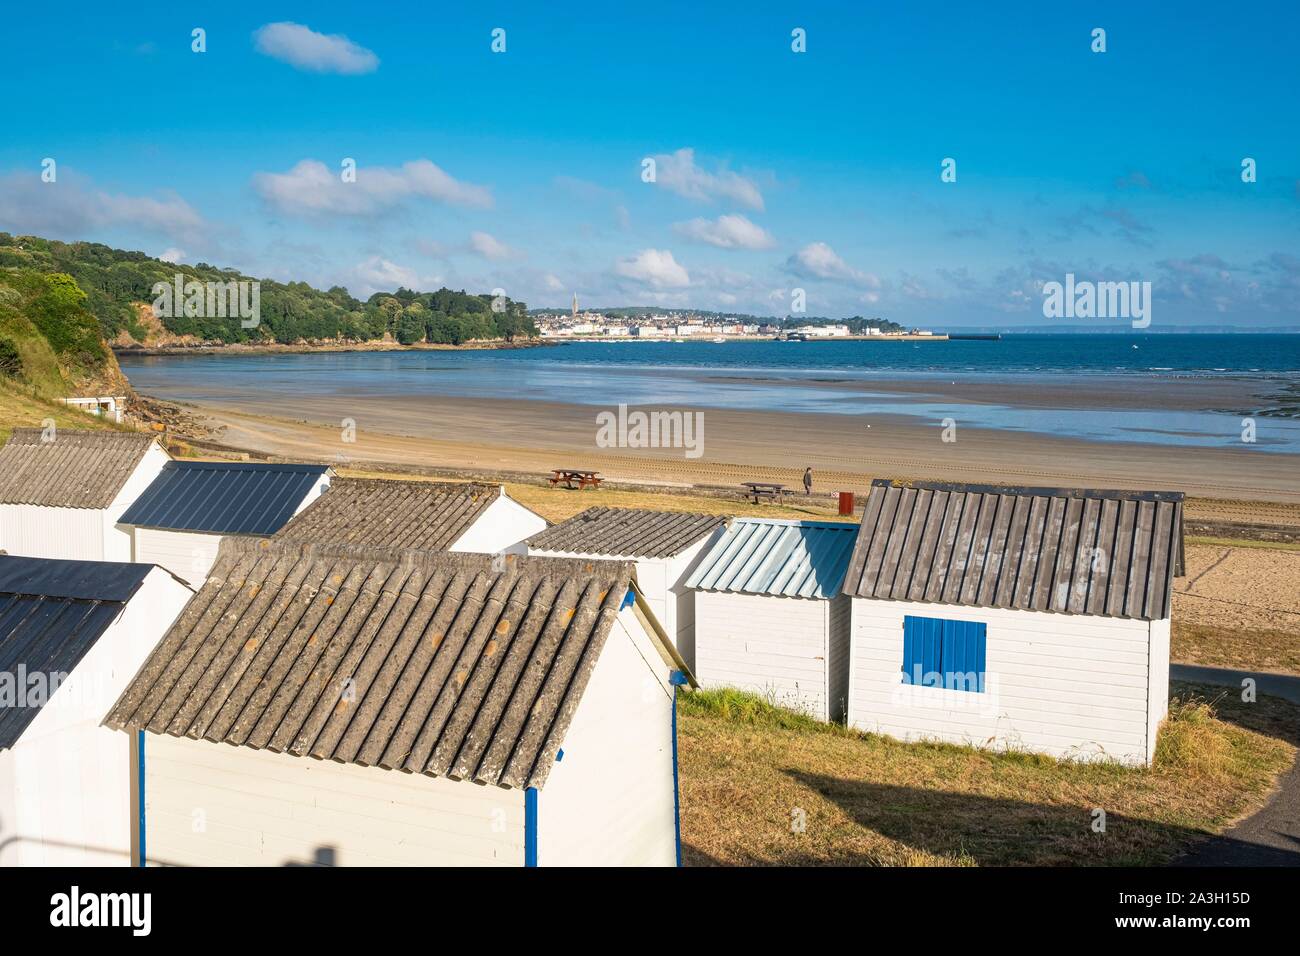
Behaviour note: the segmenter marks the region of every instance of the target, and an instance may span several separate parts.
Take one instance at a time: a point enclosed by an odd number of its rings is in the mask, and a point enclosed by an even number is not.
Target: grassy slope
[[[1170,718],[1161,734],[1155,765],[1149,769],[1061,762],[1037,755],[991,752],[939,744],[907,744],[814,721],[734,691],[700,691],[682,695],[679,710],[683,843],[688,865],[1116,865],[1165,863],[1206,834],[1217,833],[1264,803],[1278,776],[1294,759],[1300,732],[1300,709],[1273,699],[1246,706],[1213,689],[1177,686]],[[1106,833],[1093,832],[1093,809],[1106,812]],[[791,825],[803,812],[804,832]]]
[[[49,395],[65,393],[65,378],[53,351],[46,339],[31,321],[9,305],[0,302],[0,337],[13,342],[23,361],[23,377],[29,390]],[[7,380],[0,380],[12,385],[18,384]]]
[[[53,419],[58,428],[90,429],[111,429],[117,427],[109,422],[58,403],[51,402],[33,393],[30,387],[25,388],[0,380],[0,442],[7,441],[13,427],[41,427],[46,419]]]

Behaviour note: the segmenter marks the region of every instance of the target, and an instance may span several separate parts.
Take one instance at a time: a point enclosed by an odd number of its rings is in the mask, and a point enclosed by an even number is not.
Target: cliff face
[[[115,356],[111,350],[106,348],[107,358],[100,369],[85,371],[71,371],[68,376],[71,387],[68,397],[115,396],[123,396],[132,397],[134,393]]]
[[[154,314],[151,304],[136,301],[132,305],[136,313],[138,327],[145,331],[144,339],[135,338],[126,328],[121,329],[113,340],[109,343],[112,348],[146,347],[158,348],[186,347],[202,344],[202,340],[192,335],[179,335],[169,331],[158,317]]]

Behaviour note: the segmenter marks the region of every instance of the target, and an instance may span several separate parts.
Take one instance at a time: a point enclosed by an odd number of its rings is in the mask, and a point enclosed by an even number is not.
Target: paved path
[[[1257,694],[1276,696],[1300,705],[1300,676],[1261,671],[1255,672],[1215,667],[1185,664],[1172,664],[1170,670],[1170,680],[1204,683],[1220,686],[1230,686],[1240,689],[1244,678],[1255,678]]]
[[[1176,863],[1180,866],[1300,866],[1300,760],[1279,779],[1279,790],[1261,810],[1216,837],[1210,838]],[[1203,666],[1173,664],[1171,668],[1171,679],[1240,688],[1243,677],[1254,677],[1259,694],[1280,697],[1300,704],[1300,677],[1266,672],[1252,672]]]

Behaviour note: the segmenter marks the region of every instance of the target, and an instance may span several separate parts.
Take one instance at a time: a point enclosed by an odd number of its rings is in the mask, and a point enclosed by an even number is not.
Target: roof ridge
[[[144,442],[152,442],[158,437],[155,433],[133,430],[91,429],[56,427],[53,433],[55,437],[49,440],[45,439],[46,429],[38,427],[15,427],[11,430],[9,442],[16,441],[21,444],[31,444],[33,439],[39,444],[55,444],[70,438],[77,441],[89,439],[91,443],[102,440],[112,439],[122,441],[138,440]]]
[[[531,556],[510,553],[500,555],[471,552],[453,552],[412,547],[380,547],[342,543],[250,536],[225,536],[220,543],[217,560],[253,554],[290,557],[349,560],[361,563],[391,564],[420,568],[506,568],[565,571],[571,573],[607,570],[615,577],[631,570],[634,562],[605,559]]]
[[[1103,498],[1121,500],[1181,501],[1185,499],[1185,492],[1166,490],[1105,489],[1066,487],[1007,485],[988,483],[974,483],[896,478],[874,478],[871,484],[875,487],[972,493],[1016,495],[1031,497]]]
[[[165,467],[179,469],[219,469],[280,471],[322,474],[330,469],[330,465],[299,462],[239,461],[197,459],[172,459]]]
[[[415,490],[444,489],[456,490],[483,489],[500,493],[503,486],[496,482],[473,480],[469,481],[406,479],[355,476],[357,477],[338,477],[331,483],[331,487],[366,486]]]
[[[823,519],[794,519],[759,516],[741,516],[732,516],[729,520],[733,523],[741,522],[755,524],[772,524],[776,525],[825,528],[835,530],[852,530],[856,535],[858,528],[858,523],[853,521],[834,521]]]

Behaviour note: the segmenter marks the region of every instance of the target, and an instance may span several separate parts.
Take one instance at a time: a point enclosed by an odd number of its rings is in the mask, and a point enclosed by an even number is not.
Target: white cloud
[[[789,258],[786,265],[791,272],[804,278],[835,280],[861,285],[871,289],[878,289],[881,284],[878,277],[852,268],[825,242],[814,242],[807,245]]]
[[[356,265],[343,283],[357,297],[364,299],[377,292],[391,292],[401,287],[419,291],[430,291],[442,286],[442,278],[437,275],[424,275],[375,254]]]
[[[493,203],[488,188],[459,181],[427,159],[414,160],[397,167],[358,167],[355,182],[343,182],[340,170],[332,170],[317,160],[304,159],[285,173],[256,173],[253,178],[253,187],[264,200],[282,211],[293,214],[335,214],[365,216],[374,215],[413,199],[426,199],[460,206],[489,207]]]
[[[320,73],[333,73],[353,75],[373,72],[379,67],[379,58],[371,51],[340,35],[328,35],[316,32],[303,25],[291,22],[278,22],[264,25],[253,33],[256,48],[259,52],[303,70]]]
[[[514,258],[517,254],[515,250],[485,232],[477,231],[470,234],[469,247],[472,252],[487,259],[496,261]]]
[[[618,275],[638,281],[657,288],[679,288],[689,285],[691,279],[686,269],[676,262],[671,252],[667,250],[643,249],[636,256],[620,260],[615,264],[615,271]]]
[[[84,239],[95,230],[131,228],[181,241],[199,243],[208,238],[209,227],[202,216],[182,198],[171,193],[156,197],[110,193],[94,188],[90,181],[62,166],[56,182],[44,183],[37,175],[18,172],[0,178],[0,223],[6,232],[34,234],[52,238]]]
[[[699,218],[675,224],[674,229],[684,237],[726,249],[739,249],[758,250],[772,248],[776,243],[770,233],[744,216],[734,214],[720,216],[715,220]]]
[[[757,184],[751,179],[723,168],[712,174],[696,164],[694,149],[682,148],[670,154],[659,154],[653,157],[656,165],[656,184],[688,199],[710,202],[725,199],[755,210],[763,211],[764,201]]]
[[[423,239],[416,239],[410,244],[413,249],[422,255],[432,258],[439,258],[444,257],[447,253],[447,247],[442,243],[435,240]]]
[[[169,247],[157,256],[162,261],[174,264],[181,262],[186,258],[186,254],[184,250],[174,247]]]
[[[558,277],[553,274],[546,274],[543,279],[544,288],[548,291],[555,292],[562,291],[565,287],[563,282]]]

